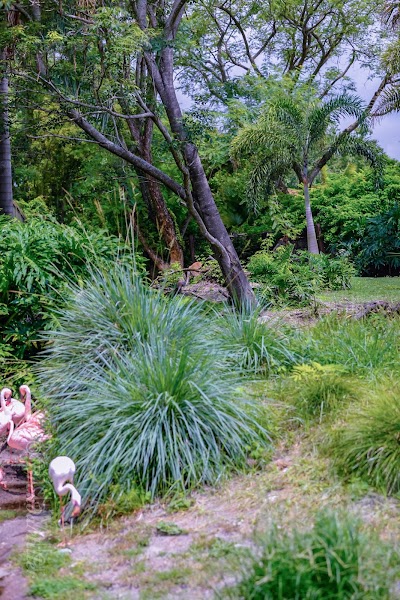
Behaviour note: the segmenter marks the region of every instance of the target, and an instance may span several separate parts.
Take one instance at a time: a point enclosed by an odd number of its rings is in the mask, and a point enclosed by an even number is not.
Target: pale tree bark
[[[307,181],[303,183],[305,206],[306,217],[307,237],[307,245],[308,251],[312,254],[319,254],[319,250],[316,233],[311,206],[310,200],[309,189],[309,185]]]

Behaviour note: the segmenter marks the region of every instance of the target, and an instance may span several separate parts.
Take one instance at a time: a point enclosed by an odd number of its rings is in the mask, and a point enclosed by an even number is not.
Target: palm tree
[[[311,207],[309,190],[320,171],[335,154],[361,155],[380,171],[382,164],[382,154],[375,143],[353,134],[354,130],[365,120],[365,110],[360,99],[344,93],[323,103],[303,87],[297,91],[286,94],[280,93],[265,105],[256,123],[247,126],[240,130],[232,144],[233,154],[250,156],[254,164],[250,179],[249,192],[250,198],[254,201],[274,183],[292,171],[303,186],[307,229],[307,241],[309,253],[319,254],[319,251]],[[343,117],[352,117],[356,121],[338,133],[338,124]]]

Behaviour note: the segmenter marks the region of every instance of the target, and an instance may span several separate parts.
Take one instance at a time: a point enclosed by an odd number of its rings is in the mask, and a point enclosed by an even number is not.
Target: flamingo
[[[61,521],[61,526],[64,527],[64,516],[65,508],[62,504],[62,497],[70,492],[71,494],[71,498],[74,508],[73,507],[72,517],[76,517],[80,514],[81,506],[81,496],[73,484],[73,480],[76,469],[74,462],[68,456],[59,456],[52,460],[49,466],[49,476],[52,481],[54,488],[60,499]]]
[[[33,414],[30,413],[30,405],[28,405],[29,413],[29,420],[23,423],[16,428],[12,419],[9,423],[9,433],[7,439],[8,446],[13,449],[29,452],[34,443],[46,441],[50,436],[45,433],[43,427],[43,421],[45,418],[44,412],[39,411]],[[33,500],[35,496],[34,491],[32,470],[28,468],[28,478],[29,494],[27,500]]]
[[[33,419],[37,421],[38,420],[41,422],[45,417],[44,411],[37,411],[32,414],[31,403],[31,392],[29,386],[25,384],[22,384],[19,389],[21,399],[24,399],[24,417],[26,422],[27,422]]]
[[[25,416],[25,407],[23,403],[16,399],[11,397],[11,390],[8,388],[3,388],[5,399],[8,404],[8,407],[11,413],[11,417],[15,425],[19,425],[24,420]]]
[[[10,390],[7,388],[3,388],[0,393],[0,401],[1,405],[0,412],[0,435],[6,433],[8,429],[10,421],[12,420],[12,416],[11,412],[10,407],[6,405],[5,397],[5,393]]]

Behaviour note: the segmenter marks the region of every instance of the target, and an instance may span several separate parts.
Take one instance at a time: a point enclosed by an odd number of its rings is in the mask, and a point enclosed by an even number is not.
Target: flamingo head
[[[26,395],[30,393],[30,388],[26,385],[24,384],[20,386],[19,390],[21,397],[25,397]]]
[[[76,501],[74,501],[73,504],[73,510],[71,515],[72,517],[76,517],[79,516],[80,512],[81,512],[81,508],[80,504]]]
[[[3,388],[1,391],[1,393],[5,400],[8,405],[11,401],[12,393],[11,389],[7,388]]]

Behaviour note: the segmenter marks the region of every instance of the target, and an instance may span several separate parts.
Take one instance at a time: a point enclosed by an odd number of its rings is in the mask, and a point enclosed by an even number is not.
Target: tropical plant
[[[0,259],[0,321],[5,341],[13,344],[14,353],[19,357],[27,357],[39,349],[38,332],[48,326],[52,312],[63,300],[63,292],[66,279],[77,280],[85,276],[88,264],[98,264],[104,261],[122,260],[124,253],[131,259],[133,253],[118,238],[107,235],[104,231],[86,232],[78,227],[63,226],[50,219],[32,218],[23,223],[5,216],[0,218],[0,232],[2,239],[6,240]],[[139,259],[137,263],[139,269],[142,264]]]
[[[387,274],[398,274],[400,267],[400,240],[399,236],[400,228],[400,204],[397,203],[388,210],[372,218],[368,219],[363,237],[359,245],[359,253],[356,259],[356,263],[361,273],[374,275]]]
[[[308,251],[317,255],[319,251],[310,200],[309,190],[317,176],[334,155],[360,155],[367,159],[376,169],[378,174],[382,169],[382,156],[375,143],[352,133],[366,118],[365,108],[359,98],[343,94],[322,102],[307,88],[301,87],[276,94],[266,102],[256,123],[245,126],[233,140],[232,149],[235,155],[251,156],[254,164],[249,184],[251,197],[256,204],[258,196],[270,188],[269,186],[279,180],[290,172],[294,172],[298,181],[303,187],[307,229]],[[343,117],[354,117],[354,123],[338,133],[338,124]]]
[[[153,495],[176,489],[184,490],[200,484],[214,482],[224,471],[245,465],[246,449],[254,443],[268,445],[268,435],[258,424],[257,410],[239,389],[240,377],[228,364],[227,358],[211,333],[211,328],[202,306],[177,296],[169,300],[159,292],[146,288],[128,268],[119,267],[109,270],[94,270],[83,288],[70,288],[71,297],[66,308],[58,317],[58,329],[47,333],[45,340],[53,341],[38,369],[42,392],[49,400],[49,409],[57,436],[60,451],[74,457],[77,464],[78,482],[86,502],[93,510],[110,496],[118,482],[118,493],[127,493],[137,485]]]
[[[268,241],[262,249],[250,257],[247,267],[254,281],[262,284],[262,296],[264,300],[274,303],[282,303],[307,305],[314,301],[316,293],[323,289],[341,289],[350,287],[352,277],[355,273],[355,269],[345,255],[341,255],[334,258],[323,255],[311,255],[305,251],[295,252],[292,245],[282,246],[273,251],[268,250]]]
[[[400,387],[398,381],[388,380],[383,380],[364,402],[351,406],[335,429],[331,430],[328,446],[330,455],[333,457],[338,468],[348,476],[358,476],[364,479],[369,483],[389,494],[397,494],[400,490],[400,406],[399,399]]]
[[[362,523],[353,516],[321,511],[316,517],[313,527],[310,531],[304,531],[299,527],[283,528],[272,524],[260,541],[260,551],[251,562],[244,561],[242,580],[235,586],[225,591],[224,597],[257,600],[309,599],[316,600],[347,600],[361,598],[375,600],[388,598],[399,560],[397,553],[388,545],[383,544],[373,535],[363,531]]]

